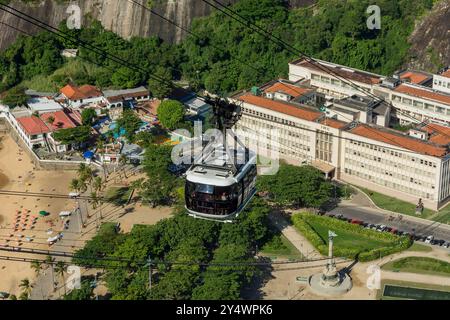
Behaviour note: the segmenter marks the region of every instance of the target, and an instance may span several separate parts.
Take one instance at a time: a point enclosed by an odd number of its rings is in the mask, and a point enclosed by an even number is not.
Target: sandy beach
[[[58,214],[62,211],[73,211],[76,207],[76,201],[67,199],[42,198],[5,195],[0,195],[0,246],[16,247],[51,250],[46,242],[48,238],[63,230],[63,224]],[[28,155],[19,147],[11,137],[5,135],[0,137],[0,190],[43,193],[68,195],[70,181],[78,175],[75,171],[62,171],[36,170]],[[126,206],[126,208],[118,207],[111,204],[103,204],[105,214],[103,222],[109,221],[120,222],[123,232],[129,232],[135,224],[143,224],[152,225],[163,219],[171,216],[172,208],[157,208],[153,209],[139,204]],[[0,290],[18,296],[20,295],[19,282],[26,278],[34,282],[37,274],[31,268],[29,263],[0,260]],[[94,215],[87,221],[88,227],[83,231],[83,235],[71,234],[69,238],[71,243],[76,243],[76,247],[66,246],[64,250],[74,250],[82,246],[84,242],[95,235],[95,220],[98,216]],[[17,256],[43,259],[43,256],[22,255],[6,252],[0,252],[0,256]],[[112,174],[107,187],[117,184],[117,174]],[[126,185],[144,175],[128,177],[122,182]],[[48,217],[37,217],[42,209],[50,213]],[[125,214],[125,209],[131,209],[129,213]],[[52,228],[52,235],[46,232]],[[90,205],[90,213],[95,211]],[[32,223],[37,216],[36,223]]]
[[[19,246],[29,248],[47,249],[46,239],[50,236],[44,231],[52,227],[57,228],[59,211],[74,209],[74,203],[65,199],[37,198],[0,195],[0,245]],[[64,172],[58,171],[41,171],[36,169],[26,153],[25,154],[9,136],[1,136],[0,149],[0,189],[9,191],[36,192],[60,194],[69,194],[68,186],[71,179],[75,177],[75,172],[68,171]],[[17,262],[6,262],[0,260],[0,290],[17,296],[21,294],[18,286],[21,280],[27,278],[34,282],[35,274],[29,263]],[[33,216],[37,216],[40,210],[48,211],[51,216],[44,218],[38,218],[33,228]],[[27,242],[26,237],[33,238],[33,242]],[[19,228],[14,231],[17,221],[19,221]],[[12,255],[4,251],[2,255]]]

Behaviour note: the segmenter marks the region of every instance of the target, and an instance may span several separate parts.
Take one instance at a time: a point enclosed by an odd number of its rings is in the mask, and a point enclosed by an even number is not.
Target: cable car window
[[[201,184],[197,184],[196,187],[196,192],[208,194],[214,194],[214,186],[210,185]]]

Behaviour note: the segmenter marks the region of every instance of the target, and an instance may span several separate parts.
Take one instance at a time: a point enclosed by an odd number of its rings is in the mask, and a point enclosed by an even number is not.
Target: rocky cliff
[[[52,26],[56,26],[70,15],[66,11],[70,3],[79,5],[85,22],[88,16],[99,20],[104,27],[126,38],[133,36],[144,36],[157,35],[169,42],[178,42],[184,35],[183,31],[128,0],[86,0],[68,1],[54,0],[30,1],[26,3],[19,0],[11,0],[10,5]],[[152,9],[180,25],[188,29],[193,18],[208,15],[211,11],[211,7],[199,0],[151,0]],[[33,33],[39,29],[7,13],[0,11],[0,21]],[[17,37],[19,32],[0,24],[0,49],[4,48]],[[141,4],[148,5],[149,0],[137,0]],[[223,0],[222,3],[232,3],[238,0]]]
[[[70,15],[66,11],[70,4],[78,4],[86,22],[86,17],[91,17],[100,21],[104,27],[126,38],[133,36],[139,36],[143,37],[156,35],[169,42],[179,42],[185,34],[181,29],[165,21],[129,0],[77,0],[73,1],[63,0],[29,0],[25,2],[18,0],[11,0],[10,5],[52,26],[56,26]],[[199,0],[135,0],[147,7],[150,3],[153,10],[187,29],[195,17],[205,16],[211,13],[212,9],[209,5]],[[4,22],[32,33],[39,29],[23,21],[0,10],[0,21]],[[8,46],[18,35],[17,31],[0,24],[0,50]],[[316,0],[285,0],[294,7],[313,4]],[[225,4],[235,3],[239,0],[221,0]]]
[[[411,59],[407,67],[435,72],[443,67],[450,66],[450,0],[442,0],[435,5],[431,12],[426,16],[419,20],[414,31],[409,39],[412,45],[410,51]]]

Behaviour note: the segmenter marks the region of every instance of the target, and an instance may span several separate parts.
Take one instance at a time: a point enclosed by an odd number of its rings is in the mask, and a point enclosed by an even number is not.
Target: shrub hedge
[[[372,230],[365,229],[361,226],[328,217],[315,215],[310,213],[298,213],[291,218],[294,225],[322,255],[328,255],[328,243],[312,228],[311,224],[317,223],[324,224],[338,232],[338,230],[343,230],[352,234],[370,239],[386,242],[386,246],[374,249],[361,251],[355,248],[347,248],[335,247],[334,252],[336,256],[351,258],[357,258],[360,262],[369,261],[398,252],[405,250],[411,246],[412,242],[409,237],[400,237],[387,232],[379,232]]]

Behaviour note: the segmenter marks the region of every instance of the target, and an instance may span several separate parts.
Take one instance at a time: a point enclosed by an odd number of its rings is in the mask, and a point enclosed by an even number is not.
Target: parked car
[[[431,240],[430,244],[434,245],[438,245],[439,241],[438,243],[438,240],[434,239],[432,240]]]
[[[445,240],[436,240],[438,245],[441,246],[443,246],[445,244]]]
[[[425,243],[431,244],[430,243],[434,240],[434,236],[431,235],[427,237],[425,241]]]
[[[446,242],[443,246],[443,247],[448,248],[450,248],[450,242]]]
[[[362,225],[365,229],[366,228],[369,226],[369,223],[364,223],[366,222],[362,223]]]
[[[59,215],[61,218],[70,217],[72,213],[72,211],[61,211]]]
[[[391,232],[392,228],[390,227],[386,227],[384,231],[387,232]]]
[[[331,218],[335,218],[335,215],[334,214],[330,214],[329,217]]]
[[[69,192],[69,197],[73,199],[76,198],[80,197],[80,194],[76,192],[71,192],[70,194]]]
[[[351,219],[351,221],[350,221],[352,224],[361,225],[363,224],[363,221],[356,219]]]
[[[398,235],[398,230],[395,228],[391,228],[390,232],[393,234]]]
[[[380,232],[382,232],[386,230],[387,227],[384,225],[380,225],[377,227],[377,231]]]
[[[345,217],[341,214],[337,214],[335,217],[335,218],[343,220],[341,219]]]

